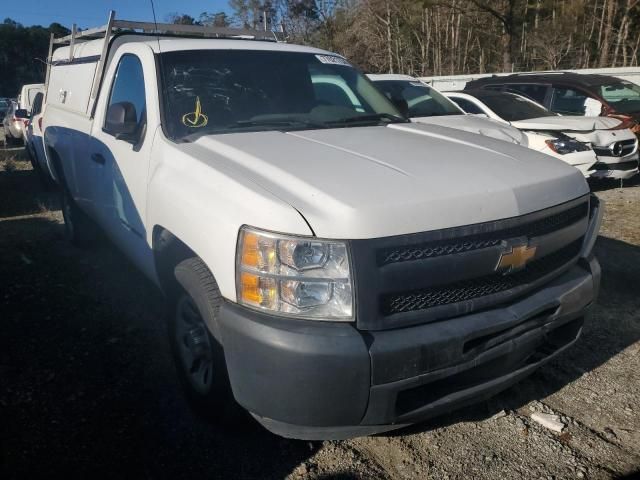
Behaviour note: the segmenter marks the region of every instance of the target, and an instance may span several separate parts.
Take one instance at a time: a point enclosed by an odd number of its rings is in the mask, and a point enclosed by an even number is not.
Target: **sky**
[[[0,0],[0,22],[8,17],[26,26],[37,25],[47,26],[53,22],[57,22],[69,28],[75,22],[81,29],[106,24],[109,10],[116,10],[116,18],[130,20],[153,21],[151,6],[151,0],[30,0],[26,1]],[[225,11],[229,12],[228,0],[154,0],[157,22],[165,22],[168,14],[173,13],[187,14],[196,17],[204,11],[212,12]]]

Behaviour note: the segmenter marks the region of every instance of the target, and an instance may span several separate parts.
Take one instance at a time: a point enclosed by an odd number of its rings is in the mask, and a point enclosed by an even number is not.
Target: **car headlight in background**
[[[558,138],[554,139],[546,140],[545,142],[549,147],[554,152],[562,155],[571,153],[591,150],[590,146],[586,144],[573,139],[567,138]]]
[[[239,303],[246,306],[279,314],[319,320],[348,321],[353,320],[353,300],[348,251],[346,242],[283,235],[263,231],[249,227],[241,227],[237,249],[237,298]]]

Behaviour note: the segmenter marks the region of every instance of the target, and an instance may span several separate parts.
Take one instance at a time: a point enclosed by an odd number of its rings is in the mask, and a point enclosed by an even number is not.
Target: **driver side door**
[[[150,101],[147,85],[152,84],[155,76],[152,62],[149,67],[149,55],[143,51],[139,52],[141,45],[129,45],[133,51],[116,55],[105,78],[112,79],[111,85],[105,85],[107,94],[98,103],[89,151],[89,155],[95,174],[91,176],[97,181],[93,186],[94,207],[97,219],[111,238],[135,263],[142,262],[148,254],[147,235],[145,223],[147,189],[150,154],[154,131],[148,128],[149,122],[148,106]],[[106,121],[109,113],[125,105],[131,123],[135,121],[134,133],[125,135],[112,130],[112,124]],[[145,271],[146,265],[138,264]]]

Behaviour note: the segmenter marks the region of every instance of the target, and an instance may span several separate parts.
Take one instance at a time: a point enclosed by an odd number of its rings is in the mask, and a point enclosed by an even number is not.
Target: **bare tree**
[[[516,43],[515,37],[517,30],[518,13],[517,10],[520,2],[517,0],[500,0],[496,1],[470,0],[478,9],[491,15],[501,24],[503,30],[502,39],[502,47],[503,71],[508,72],[513,70],[513,62],[512,55],[514,51]]]
[[[263,11],[268,10],[271,25],[284,25],[290,41],[311,44],[344,54],[355,64],[370,72],[398,72],[418,75],[570,68],[621,65],[637,65],[640,52],[640,0],[271,0],[230,0],[234,23],[254,27],[262,25]]]
[[[602,16],[601,25],[603,28],[603,33],[602,42],[600,46],[600,54],[598,66],[603,67],[609,66],[609,53],[613,31],[613,26],[616,9],[616,0],[605,0]]]

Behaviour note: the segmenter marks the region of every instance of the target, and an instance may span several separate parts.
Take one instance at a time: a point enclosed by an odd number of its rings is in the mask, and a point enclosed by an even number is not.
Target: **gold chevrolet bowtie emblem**
[[[520,245],[511,247],[508,251],[502,253],[496,268],[499,271],[504,271],[504,273],[509,273],[523,269],[530,260],[534,258],[537,248],[536,246]]]

